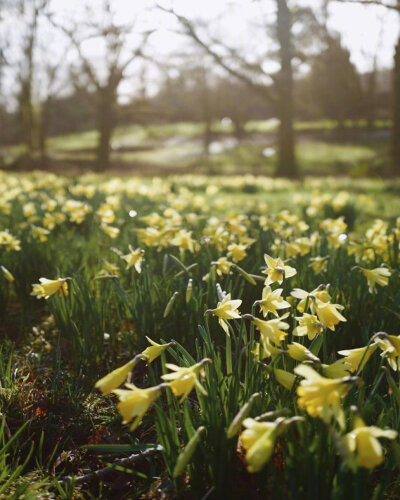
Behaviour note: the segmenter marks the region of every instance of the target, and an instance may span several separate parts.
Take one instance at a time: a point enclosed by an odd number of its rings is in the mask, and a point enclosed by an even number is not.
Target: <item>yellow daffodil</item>
[[[114,370],[99,380],[94,386],[101,391],[103,395],[107,395],[111,393],[115,389],[124,383],[128,375],[132,370],[135,364],[135,359],[133,359],[121,367]]]
[[[275,421],[269,422],[258,421],[252,418],[247,418],[242,422],[245,429],[240,436],[240,441],[246,452],[246,462],[248,472],[253,473],[259,472],[266,464],[272,456],[274,450],[276,438],[284,432],[290,424],[303,420],[299,417],[295,417],[288,419],[281,417]]]
[[[138,388],[132,384],[126,384],[127,389],[116,389],[112,391],[118,396],[119,400],[117,407],[123,419],[123,423],[128,423],[134,420],[130,427],[131,431],[135,430],[140,423],[143,417],[150,407],[158,398],[161,394],[161,390],[164,386],[163,384],[145,389]]]
[[[40,283],[32,285],[33,289],[31,295],[39,299],[42,298],[48,299],[52,295],[59,292],[60,296],[67,296],[69,292],[68,287],[67,280],[70,278],[59,278],[55,280],[51,280],[46,278],[39,278]]]
[[[319,358],[316,356],[308,349],[303,345],[296,342],[293,342],[287,346],[287,353],[292,359],[303,362],[309,360],[309,361],[320,362]]]
[[[314,369],[309,366],[303,364],[296,367],[293,371],[304,378],[297,389],[298,400],[297,403],[300,409],[304,409],[312,417],[320,417],[325,423],[329,423],[334,417],[342,427],[344,427],[344,414],[341,405],[341,400],[347,393],[350,387],[350,383],[356,379],[350,377],[346,377],[337,379],[326,378],[317,373]]]
[[[232,295],[228,294],[218,303],[216,308],[206,311],[206,314],[210,313],[218,317],[219,324],[223,329],[228,336],[229,334],[229,330],[227,320],[233,319],[240,318],[240,314],[238,309],[243,301],[239,299],[235,300],[230,299]]]
[[[332,299],[329,293],[329,285],[325,285],[321,284],[317,288],[310,292],[298,288],[294,288],[291,293],[291,296],[295,298],[300,300],[296,309],[301,313],[305,312],[307,304],[307,309],[310,308],[312,312],[315,312],[314,301],[316,298],[321,302],[328,302]]]
[[[335,330],[335,327],[340,321],[345,322],[348,320],[338,311],[344,309],[344,307],[338,304],[334,304],[322,302],[317,299],[314,304],[315,304],[316,313],[320,322],[327,328],[333,331]]]
[[[293,331],[293,335],[298,336],[307,336],[309,340],[313,340],[316,335],[322,334],[324,329],[323,324],[319,321],[317,316],[308,313],[304,313],[302,317],[295,317],[299,324]]]
[[[317,275],[326,272],[329,258],[327,257],[323,257],[317,256],[317,257],[310,259],[310,263],[309,266]]]
[[[247,245],[234,243],[228,246],[228,257],[231,257],[234,262],[239,262],[244,259],[247,255]]]
[[[141,273],[141,267],[143,259],[144,252],[143,250],[139,248],[134,250],[130,244],[129,247],[130,252],[127,254],[120,257],[127,262],[126,270],[127,269],[131,269],[129,268],[134,267],[137,272],[137,273]]]
[[[246,451],[246,458],[247,470],[252,473],[260,471],[270,459],[274,450],[275,445],[275,441],[278,435],[278,424],[275,422],[258,422],[251,418],[246,418],[243,422],[243,424],[246,429],[240,434],[240,441]]]
[[[15,281],[15,279],[11,272],[5,267],[1,265],[0,268],[2,272],[5,279],[11,283]]]
[[[329,378],[336,378],[345,377],[350,374],[350,367],[346,362],[344,357],[330,364],[321,364],[323,375]]]
[[[378,347],[378,343],[373,343],[365,347],[348,350],[337,351],[340,355],[345,356],[344,361],[349,366],[349,370],[352,372],[360,371],[361,372],[367,362]]]
[[[398,434],[396,430],[387,429],[385,430],[375,426],[367,426],[360,417],[356,417],[353,430],[344,436],[344,443],[348,451],[356,456],[355,461],[358,466],[371,469],[381,464],[384,459],[382,447],[377,438],[396,439]]]
[[[277,289],[272,291],[271,287],[267,285],[263,288],[262,295],[262,299],[256,302],[256,303],[260,305],[261,310],[265,318],[269,312],[278,317],[278,310],[284,309],[290,307],[290,304],[286,301],[281,296],[283,289]]]
[[[290,391],[293,387],[296,380],[296,376],[292,373],[282,369],[276,368],[272,368],[272,371],[274,375],[277,382],[285,388]]]
[[[269,285],[276,282],[280,284],[283,282],[283,279],[289,278],[297,274],[297,272],[294,268],[284,264],[281,258],[273,258],[267,254],[264,254],[265,261],[267,265],[267,270],[263,271],[267,276],[266,280],[266,284]]]
[[[379,334],[376,341],[382,351],[381,353],[381,357],[387,360],[391,368],[395,371],[400,371],[400,335],[396,336],[383,333]]]
[[[379,267],[374,269],[368,269],[360,268],[363,274],[367,280],[369,293],[373,294],[377,292],[376,284],[377,285],[384,287],[388,285],[390,276],[391,276],[391,272],[387,268],[383,267]]]
[[[192,253],[194,252],[195,248],[195,241],[192,237],[192,232],[184,229],[181,229],[174,237],[170,242],[171,245],[178,246],[182,251],[187,250]]]
[[[5,231],[0,231],[0,249],[4,248],[7,250],[19,251],[21,250],[20,243],[22,242],[10,234],[8,230],[3,230]]]
[[[164,365],[174,373],[163,374],[161,378],[169,382],[171,390],[175,396],[182,396],[181,402],[185,399],[195,386],[203,395],[207,395],[207,393],[198,380],[199,375],[203,372],[204,365],[211,361],[208,359],[204,359],[196,364],[189,367],[180,367],[174,364],[168,363]]]
[[[263,320],[256,318],[253,319],[253,323],[260,332],[263,341],[266,341],[267,339],[277,345],[279,345],[285,338],[287,334],[285,330],[289,329],[289,324],[282,320],[285,319],[290,315],[287,313],[282,316],[278,318],[269,320]]]
[[[141,355],[145,357],[148,364],[152,362],[161,355],[162,352],[170,346],[172,345],[172,343],[160,344],[157,343],[148,337],[146,336],[147,341],[152,345],[148,347],[143,351],[142,351]]]

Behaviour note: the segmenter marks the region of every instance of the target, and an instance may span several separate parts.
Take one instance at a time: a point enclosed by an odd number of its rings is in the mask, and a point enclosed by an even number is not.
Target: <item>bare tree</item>
[[[184,33],[189,37],[214,59],[216,63],[231,75],[247,85],[260,95],[264,99],[275,104],[280,124],[278,142],[278,156],[277,175],[289,177],[298,177],[298,169],[295,154],[293,89],[293,65],[294,52],[292,42],[292,28],[293,18],[287,0],[275,0],[277,9],[276,24],[276,39],[279,45],[278,55],[280,70],[276,73],[271,73],[265,70],[264,59],[256,64],[245,59],[236,51],[226,46],[219,40],[207,40],[200,33],[193,22],[173,10],[158,6],[164,11],[174,15],[184,29]],[[265,83],[266,79],[273,82],[273,86]]]
[[[19,110],[23,139],[27,149],[28,154],[31,156],[35,154],[39,147],[38,124],[34,100],[35,57],[35,53],[37,46],[39,17],[43,14],[47,4],[47,0],[20,0],[16,5],[19,15],[25,18],[26,22],[22,39],[22,56],[17,66],[18,98]]]
[[[393,71],[393,114],[392,137],[392,154],[393,166],[398,174],[400,171],[400,33],[395,47]],[[393,1],[385,0],[334,0],[343,3],[354,3],[362,5],[371,5],[380,6],[392,11],[399,12],[399,22],[400,20],[400,0],[391,0]]]
[[[117,122],[117,105],[118,89],[122,81],[126,76],[126,72],[133,62],[143,56],[143,49],[152,31],[135,32],[135,21],[122,25],[117,23],[110,1],[103,1],[103,15],[100,22],[81,21],[68,26],[57,22],[53,16],[50,17],[52,23],[60,29],[68,38],[79,58],[80,62],[79,72],[83,74],[87,82],[93,88],[95,101],[97,118],[98,138],[96,165],[97,171],[103,171],[109,167],[110,161],[110,152],[112,135]],[[104,56],[101,63],[97,64],[84,52],[84,43],[90,40],[102,40],[104,44]],[[141,38],[134,48],[128,49],[127,40],[133,32]]]

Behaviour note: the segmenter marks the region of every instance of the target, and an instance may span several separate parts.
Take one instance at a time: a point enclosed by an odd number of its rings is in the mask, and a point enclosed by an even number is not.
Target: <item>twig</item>
[[[112,465],[89,473],[82,476],[77,477],[73,480],[72,476],[67,476],[57,482],[60,484],[73,483],[77,485],[90,481],[96,478],[100,479],[112,472],[115,471],[114,466],[125,466],[143,459],[154,455],[162,451],[161,445],[156,447],[139,453],[130,455],[131,456],[121,459],[115,460]]]

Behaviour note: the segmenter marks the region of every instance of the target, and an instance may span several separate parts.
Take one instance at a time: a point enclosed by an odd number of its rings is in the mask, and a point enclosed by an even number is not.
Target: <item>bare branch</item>
[[[400,1],[396,4],[388,3],[378,0],[332,0],[338,3],[349,3],[363,5],[372,5],[379,6],[392,10],[396,10],[394,11],[400,12]]]
[[[246,73],[232,66],[225,61],[223,57],[210,47],[198,34],[191,22],[186,18],[178,14],[172,9],[168,9],[158,4],[158,8],[163,11],[174,16],[184,28],[187,35],[191,38],[209,55],[213,58],[218,65],[224,69],[230,74],[246,84],[259,94],[261,94],[265,99],[274,100],[272,89],[255,81]]]

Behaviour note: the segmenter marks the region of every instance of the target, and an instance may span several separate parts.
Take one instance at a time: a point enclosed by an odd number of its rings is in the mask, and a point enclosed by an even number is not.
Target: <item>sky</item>
[[[155,1],[165,7],[172,7],[178,12],[193,20],[201,21],[205,27],[203,33],[210,32],[214,38],[222,40],[230,46],[242,51],[248,59],[265,52],[269,42],[265,36],[265,21],[273,22],[276,9],[276,0],[110,0],[118,23],[125,24],[136,18],[135,29],[139,31],[157,28],[150,40],[149,53],[156,56],[157,60],[171,60],[172,56],[186,49],[188,45],[187,38],[175,32],[179,27],[173,17],[154,8]],[[400,17],[397,13],[384,8],[371,5],[367,6],[331,1],[329,5],[329,27],[341,34],[342,42],[350,51],[352,61],[362,73],[372,69],[373,59],[376,55],[379,68],[392,68],[394,48],[399,35]],[[66,20],[73,18],[95,21],[101,17],[101,0],[50,0],[51,11],[60,23],[65,24]],[[65,57],[66,62],[73,63],[78,61],[76,53],[71,49],[64,55],[67,40],[53,28],[44,25],[43,53],[54,58]],[[92,40],[84,46],[85,53],[96,62],[96,69],[101,67],[103,59],[101,40]],[[322,0],[288,0],[294,5],[308,6],[318,12]],[[18,19],[9,19],[9,28],[10,40],[18,35],[18,24],[23,34],[23,23],[18,23]],[[124,94],[130,94],[137,84],[126,80],[120,90]],[[91,9],[90,14],[83,10],[83,5],[89,5]],[[159,75],[153,72],[153,82],[159,80]],[[134,35],[132,35],[132,47],[137,46]],[[131,72],[135,75],[135,67]]]
[[[360,71],[368,71],[371,66],[371,60],[376,53],[381,67],[391,67],[393,57],[393,48],[399,35],[399,15],[384,8],[371,5],[365,6],[331,1],[329,8],[329,26],[341,34],[343,43],[351,51],[351,59]],[[219,34],[225,38],[241,42],[248,40],[252,30],[248,24],[258,17],[261,9],[267,17],[270,11],[272,17],[275,7],[275,0],[159,0],[159,4],[167,7],[172,5],[176,11],[192,19],[201,19],[212,25],[219,24]],[[141,21],[145,25],[156,25],[162,29],[153,36],[152,43],[157,51],[162,54],[179,50],[186,42],[182,37],[178,37],[169,31],[175,27],[172,21],[167,19],[165,15],[151,9],[154,0],[112,0],[112,4],[117,13],[117,17],[122,21],[129,19],[136,13],[146,11]],[[83,2],[79,0],[52,0],[52,11],[62,14],[72,9],[79,9]],[[302,4],[318,10],[321,0],[293,0],[292,3]],[[88,3],[94,5],[101,0],[92,0]],[[222,22],[214,21],[219,17],[223,18]]]

